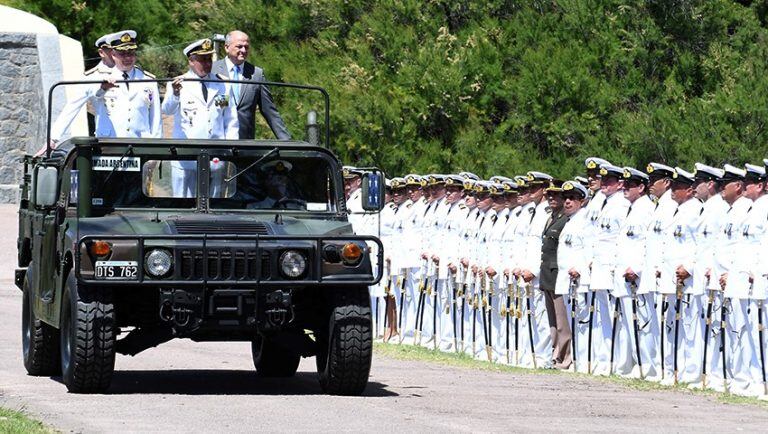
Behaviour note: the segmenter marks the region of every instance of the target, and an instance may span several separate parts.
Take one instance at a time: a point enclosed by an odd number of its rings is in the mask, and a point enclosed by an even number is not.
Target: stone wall
[[[12,203],[18,201],[18,186],[21,179],[23,155],[28,152],[33,153],[44,144],[46,133],[46,113],[38,51],[37,36],[33,33],[0,33],[0,203]]]

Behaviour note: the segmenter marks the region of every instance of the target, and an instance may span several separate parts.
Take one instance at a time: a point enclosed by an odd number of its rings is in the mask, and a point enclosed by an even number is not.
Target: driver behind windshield
[[[288,202],[296,202],[298,198],[294,190],[291,186],[292,182],[290,178],[290,173],[293,167],[290,162],[283,160],[275,160],[265,164],[260,168],[261,176],[261,184],[265,196],[260,201],[249,204],[248,208],[266,209],[278,207]]]

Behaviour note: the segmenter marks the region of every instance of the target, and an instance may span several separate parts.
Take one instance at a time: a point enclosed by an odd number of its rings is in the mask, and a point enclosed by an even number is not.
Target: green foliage
[[[582,171],[584,157],[600,155],[616,163],[644,167],[650,159],[690,168],[696,160],[714,164],[756,162],[766,156],[768,84],[765,77],[768,55],[767,8],[764,2],[717,0],[495,0],[480,2],[465,0],[395,0],[380,3],[360,0],[217,0],[145,0],[141,2],[46,0],[19,0],[17,6],[48,17],[65,33],[82,40],[88,51],[97,35],[120,28],[136,28],[143,43],[142,64],[159,76],[172,76],[187,68],[180,51],[186,41],[238,28],[251,35],[251,61],[265,68],[269,80],[316,84],[329,90],[332,104],[332,147],[349,164],[378,165],[391,173],[473,170],[482,175],[513,174],[536,168],[564,178]],[[275,97],[290,125],[301,125],[307,109],[320,109],[320,100],[275,89]]]

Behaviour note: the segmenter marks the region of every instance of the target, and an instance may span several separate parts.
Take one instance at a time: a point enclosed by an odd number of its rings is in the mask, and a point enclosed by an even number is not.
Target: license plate
[[[109,280],[138,280],[138,263],[135,261],[96,261],[95,277],[96,279]]]

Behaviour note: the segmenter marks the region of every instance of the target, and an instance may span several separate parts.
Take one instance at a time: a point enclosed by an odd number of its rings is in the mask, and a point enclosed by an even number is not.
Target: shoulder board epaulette
[[[491,217],[491,221],[495,223],[498,217],[498,215],[492,215]]]
[[[406,205],[407,208],[411,208],[413,205],[413,203],[410,203]]]
[[[145,76],[151,79],[155,79],[156,77],[155,75],[144,70],[139,68]]]
[[[467,209],[467,206],[466,205],[462,203],[463,204],[459,204],[459,208],[463,210],[463,209]]]
[[[535,212],[535,208],[534,207],[530,207],[529,209],[528,207],[528,211],[531,215],[532,214]]]
[[[395,203],[391,202],[387,204],[389,205],[388,206],[393,209],[397,208],[397,205]]]

